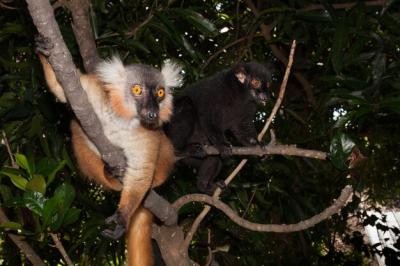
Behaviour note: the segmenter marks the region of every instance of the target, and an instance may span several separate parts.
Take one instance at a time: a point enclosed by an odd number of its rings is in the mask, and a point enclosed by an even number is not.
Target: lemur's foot
[[[101,234],[105,237],[112,238],[110,239],[116,240],[118,239],[125,233],[126,229],[122,218],[118,211],[111,216],[106,219],[105,222],[108,225],[115,224],[115,228],[113,230],[111,229],[107,229],[103,230]]]

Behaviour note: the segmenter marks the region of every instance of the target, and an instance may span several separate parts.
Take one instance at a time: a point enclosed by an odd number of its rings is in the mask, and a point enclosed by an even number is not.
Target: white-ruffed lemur
[[[265,104],[267,100],[267,94],[271,81],[271,72],[265,67],[258,63],[252,62],[238,64],[229,69],[219,72],[208,78],[199,81],[185,88],[181,94],[174,99],[174,113],[170,121],[165,127],[166,134],[171,139],[178,154],[188,156],[181,161],[198,169],[198,178],[197,185],[200,191],[207,193],[212,193],[216,187],[225,185],[214,181],[221,168],[221,156],[205,156],[200,149],[202,145],[214,145],[219,151],[222,157],[231,155],[231,147],[225,135],[226,131],[230,131],[239,143],[246,146],[258,144],[256,131],[253,121],[256,112],[257,104]]]
[[[150,188],[158,186],[165,181],[175,161],[173,146],[162,130],[162,124],[169,120],[173,109],[172,97],[169,88],[180,85],[180,68],[170,63],[165,64],[160,71],[148,65],[136,64],[124,66],[118,56],[111,59],[101,62],[98,66],[95,75],[81,75],[80,80],[82,87],[85,91],[92,106],[102,125],[105,135],[111,143],[121,148],[127,160],[127,166],[121,183],[118,179],[108,175],[98,151],[95,146],[88,138],[77,121],[72,121],[71,128],[73,149],[80,169],[85,176],[109,189],[121,191],[118,209],[115,214],[107,219],[106,223],[116,223],[115,230],[104,230],[103,234],[115,239],[120,237],[128,228],[128,265],[152,265],[151,228],[152,214],[140,206],[143,199]],[[46,57],[40,52],[49,47],[44,38],[37,40],[38,54],[44,70],[46,80],[50,89],[61,102],[67,102],[63,89],[57,80],[54,72]]]

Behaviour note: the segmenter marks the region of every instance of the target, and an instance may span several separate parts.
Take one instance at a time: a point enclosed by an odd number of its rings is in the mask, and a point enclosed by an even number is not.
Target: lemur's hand
[[[35,36],[35,52],[38,53],[42,54],[47,57],[50,56],[50,53],[54,46],[51,42],[49,38],[45,38],[45,37],[39,34]]]
[[[121,167],[119,166],[113,167],[106,163],[104,163],[104,172],[106,176],[118,179],[123,185],[123,179],[125,172],[125,167]]]

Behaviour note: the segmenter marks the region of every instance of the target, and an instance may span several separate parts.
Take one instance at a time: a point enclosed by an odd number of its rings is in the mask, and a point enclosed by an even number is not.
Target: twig
[[[2,8],[12,10],[16,10],[17,8],[9,6],[1,2],[0,3],[0,8]]]
[[[67,1],[68,0],[60,0],[56,1],[56,2],[52,4],[52,8],[55,10],[58,8],[65,6],[65,5]]]
[[[220,53],[225,52],[223,51],[237,44],[247,40],[248,38],[248,36],[246,36],[241,38],[240,38],[230,43],[229,43],[223,47],[219,50],[213,53],[213,55],[209,57],[206,61],[207,62],[204,62],[200,68],[201,72],[202,71],[208,66],[210,62],[216,58]]]
[[[308,81],[302,74],[298,72],[294,72],[293,74],[296,78],[297,80],[302,86],[306,94],[308,102],[313,105],[315,105],[315,99],[312,90],[312,86]],[[276,44],[272,43],[269,44],[269,45],[274,56],[279,59],[282,63],[286,65],[287,63],[287,56],[280,50]],[[270,25],[264,24],[266,23],[261,23],[260,26],[261,31],[261,35],[264,37],[267,42],[270,42],[272,38],[271,33],[271,32],[273,28],[272,24]],[[257,8],[252,1],[253,0],[245,0],[245,1],[247,5],[251,10],[257,19],[261,16]]]
[[[150,22],[153,18],[155,14],[155,13],[160,11],[164,8],[168,8],[169,6],[175,2],[175,0],[171,0],[169,1],[168,1],[165,7],[161,7],[157,8],[151,10],[146,18],[141,22],[136,25],[129,31],[124,34],[128,37],[135,37],[139,29]]]
[[[16,163],[13,155],[12,154],[11,148],[5,132],[6,131],[2,130],[2,135],[4,143],[4,144],[6,147],[11,163],[11,167],[13,168],[17,168],[17,164]]]
[[[335,9],[346,9],[351,8],[359,3],[357,2],[350,2],[346,3],[342,3],[332,4],[332,7]],[[322,10],[326,9],[324,5],[314,4],[315,5],[310,5],[304,8],[301,8],[300,11],[307,11]],[[363,4],[367,6],[385,6],[387,1],[385,0],[377,0],[375,1],[364,1]]]
[[[246,207],[244,212],[243,213],[241,217],[243,218],[245,217],[247,213],[250,208],[251,204],[252,204],[256,193],[257,193],[257,189],[254,189],[254,190],[248,203]]]
[[[187,234],[185,238],[184,245],[185,248],[188,249],[194,234],[197,230],[201,222],[207,214],[211,209],[211,206],[206,206],[202,211],[196,218]],[[247,163],[247,159],[243,159],[225,180],[226,186],[230,185],[229,184],[245,165]],[[258,136],[258,139],[261,140],[265,133],[262,133],[267,130],[270,124],[271,123],[267,121],[272,121],[273,117],[277,112],[272,112],[267,120],[265,125],[263,129]],[[284,79],[282,82],[286,87],[288,77],[292,65],[292,64],[287,64],[286,70],[285,72]],[[292,42],[292,47],[288,62],[293,62],[294,53],[296,45],[295,41]],[[218,199],[219,195],[223,192],[220,188],[217,188],[213,195],[213,199]],[[285,87],[281,86],[279,96],[283,98],[285,90]],[[277,101],[273,109],[278,109],[280,105],[281,101]],[[283,93],[281,92],[283,89]],[[286,77],[286,82],[285,80]]]
[[[252,146],[240,147],[232,146],[231,149],[232,155],[239,156],[255,156],[274,155],[278,155],[297,156],[310,158],[322,160],[326,160],[327,156],[327,153],[321,151],[298,148],[294,145],[290,145],[276,144],[272,140],[269,144],[265,146]],[[219,155],[220,153],[216,147],[212,146],[205,145],[201,147],[206,156],[213,155]],[[184,156],[177,158],[181,159],[187,158]],[[199,158],[203,158],[200,155]]]
[[[281,84],[280,90],[278,96],[278,98],[275,104],[267,121],[264,126],[264,127],[258,136],[258,140],[261,141],[271,124],[273,119],[275,116],[278,110],[281,105],[283,98],[285,94],[287,84],[290,72],[293,62],[294,54],[296,46],[296,40],[293,40],[289,56],[289,58],[283,80]]]
[[[64,248],[62,243],[59,239],[57,235],[53,233],[50,233],[50,235],[52,238],[54,242],[56,247],[62,255],[64,259],[68,266],[73,266],[73,264],[70,258]]]
[[[14,243],[25,255],[28,260],[35,266],[45,266],[44,262],[42,260],[33,249],[26,241],[24,241],[23,237],[12,233],[7,233],[8,236]],[[1,224],[9,222],[9,220],[4,211],[2,207],[0,207],[0,222]]]
[[[190,194],[182,197],[173,203],[173,206],[178,210],[184,205],[190,202],[203,202],[212,206],[222,211],[235,223],[242,227],[253,231],[264,232],[278,232],[282,233],[299,231],[307,229],[337,213],[350,201],[353,191],[352,186],[348,185],[342,189],[341,194],[337,200],[330,206],[318,214],[313,216],[310,218],[295,224],[260,224],[251,222],[242,218],[229,207],[229,206],[222,202],[217,198],[202,194]]]
[[[208,248],[207,246],[208,251],[208,255],[206,264],[204,265],[208,266],[211,265],[213,259],[213,255],[212,250],[210,244],[211,246],[211,232],[210,228],[206,229],[208,230],[208,236],[207,240]]]

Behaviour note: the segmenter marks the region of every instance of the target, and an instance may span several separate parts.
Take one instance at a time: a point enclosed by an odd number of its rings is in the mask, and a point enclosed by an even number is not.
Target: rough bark
[[[100,58],[97,51],[96,44],[90,21],[89,13],[90,7],[90,1],[86,0],[71,0],[67,2],[67,7],[71,12],[73,20],[72,26],[83,62],[86,72],[90,73],[94,72],[96,66],[99,62]]]

